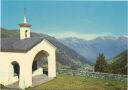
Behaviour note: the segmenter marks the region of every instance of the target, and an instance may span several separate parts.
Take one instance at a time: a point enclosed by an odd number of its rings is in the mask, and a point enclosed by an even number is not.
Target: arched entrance
[[[12,76],[18,76],[19,79],[20,67],[18,63],[19,62],[14,61],[11,63],[13,67],[13,71],[14,75]]]
[[[47,52],[43,50],[39,52],[38,52],[35,57],[32,65],[32,74],[33,76],[40,75],[44,75],[42,74],[48,75],[48,56],[49,56],[48,52]]]
[[[9,72],[9,82],[7,83],[11,84],[15,83],[17,87],[19,83],[20,71],[20,66],[18,62],[17,61],[13,61],[10,63]]]

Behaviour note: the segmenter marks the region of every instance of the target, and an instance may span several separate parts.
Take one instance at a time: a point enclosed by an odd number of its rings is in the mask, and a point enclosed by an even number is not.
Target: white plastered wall
[[[20,88],[24,89],[25,88],[30,87],[28,86],[32,86],[32,67],[33,61],[37,53],[43,50],[47,52],[48,52],[49,56],[48,57],[48,77],[56,77],[56,59],[55,50],[56,48],[50,43],[46,40],[43,40],[29,51],[25,53],[13,52],[0,52],[0,83],[6,85],[7,85],[10,83],[8,82],[10,77],[9,72],[9,66],[13,61],[17,61],[20,67],[19,83]]]

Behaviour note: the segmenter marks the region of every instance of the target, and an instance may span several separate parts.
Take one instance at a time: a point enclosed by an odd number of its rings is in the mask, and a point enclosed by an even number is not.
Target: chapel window
[[[25,33],[25,37],[27,37],[27,33],[28,31],[26,29]]]

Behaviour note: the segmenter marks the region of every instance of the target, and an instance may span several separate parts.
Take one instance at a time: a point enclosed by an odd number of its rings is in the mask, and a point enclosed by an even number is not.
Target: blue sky
[[[55,36],[56,37],[77,37],[89,39],[99,36],[109,35],[113,35],[117,36],[121,35],[125,35],[127,31],[127,6],[126,2],[122,2],[108,1],[109,2],[101,1],[90,1],[92,2],[86,1],[47,1],[35,0],[37,1],[31,0],[33,1],[28,0],[24,1],[25,0],[13,1],[4,0],[1,4],[1,22],[2,27],[10,29],[19,29],[18,24],[23,22],[23,9],[27,7],[27,22],[31,24],[32,25],[31,30],[33,32],[39,32],[44,33]]]

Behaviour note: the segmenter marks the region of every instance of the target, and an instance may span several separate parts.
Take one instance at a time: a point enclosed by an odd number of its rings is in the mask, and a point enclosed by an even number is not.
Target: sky
[[[123,1],[76,1],[78,0],[73,1],[69,1],[65,0],[61,1],[45,0],[18,0],[2,0],[1,5],[1,26],[8,29],[19,29],[19,28],[18,24],[23,22],[24,12],[24,8],[26,8],[26,10],[27,22],[32,25],[31,30],[33,32],[43,33],[51,35],[58,38],[69,37],[75,37],[87,39],[92,39],[98,36],[114,35],[115,36],[126,35],[127,31],[127,2]]]

